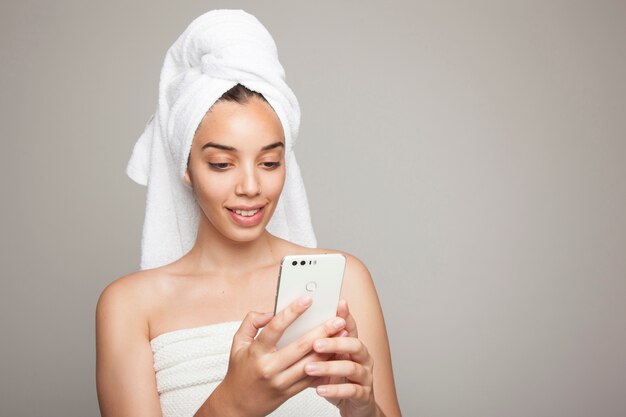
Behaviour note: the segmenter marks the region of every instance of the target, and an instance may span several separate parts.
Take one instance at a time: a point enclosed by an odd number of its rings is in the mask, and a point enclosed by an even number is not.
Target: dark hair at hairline
[[[264,96],[260,93],[253,91],[249,89],[243,85],[238,83],[233,87],[224,93],[216,102],[225,101],[235,102],[242,105],[247,104],[251,97],[256,97],[262,100],[267,103],[267,101]],[[194,135],[195,135],[200,127],[200,123],[196,128]],[[190,154],[188,155],[187,162],[187,167],[189,164]]]
[[[251,97],[256,97],[262,100],[267,103],[267,101],[264,96],[260,93],[253,91],[249,89],[243,85],[238,83],[233,87],[224,93],[222,95],[213,105],[214,105],[222,101],[226,101],[235,102],[242,105],[247,104]],[[196,128],[194,135],[199,130],[200,124]]]
[[[238,84],[233,87],[224,93],[217,101],[230,101],[235,102],[239,104],[246,104],[250,98],[254,96],[267,102],[263,95],[255,91],[253,91],[241,84]]]

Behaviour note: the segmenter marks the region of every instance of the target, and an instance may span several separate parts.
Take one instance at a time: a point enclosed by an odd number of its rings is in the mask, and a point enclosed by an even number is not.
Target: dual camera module
[[[310,265],[314,265],[318,262],[315,260],[309,260],[308,263]],[[301,266],[302,265],[303,266],[307,264],[307,261],[303,260],[299,262]],[[299,263],[297,262],[299,261],[292,261],[292,265],[295,266]]]

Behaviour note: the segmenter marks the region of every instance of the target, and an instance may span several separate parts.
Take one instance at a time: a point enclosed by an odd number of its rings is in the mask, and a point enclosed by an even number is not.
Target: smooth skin
[[[338,406],[343,417],[401,416],[396,396],[387,336],[381,308],[370,274],[359,260],[348,254],[337,317],[313,329],[299,339],[280,349],[274,347],[285,329],[310,306],[310,298],[297,300],[274,316],[272,312],[280,261],[284,255],[331,252],[327,250],[305,248],[271,235],[265,229],[277,203],[285,179],[283,130],[278,117],[265,101],[253,96],[246,104],[222,101],[215,104],[203,119],[193,140],[185,181],[192,187],[202,213],[196,242],[189,253],[169,265],[133,273],[115,280],[101,294],[96,310],[97,385],[101,416],[106,417],[161,417],[150,341],[156,336],[176,330],[244,319],[233,339],[228,370],[224,379],[197,412],[195,416],[265,416],[289,398],[308,387],[316,387],[317,393]],[[231,210],[259,208],[262,218],[256,225],[241,225]],[[247,402],[236,401],[244,394]]]

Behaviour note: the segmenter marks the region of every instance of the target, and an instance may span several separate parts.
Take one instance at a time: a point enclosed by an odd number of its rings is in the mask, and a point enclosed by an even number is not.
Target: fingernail
[[[326,346],[327,345],[326,341],[322,340],[318,340],[314,342],[314,346],[315,350],[323,350]]]
[[[312,299],[310,296],[306,295],[301,297],[300,297],[298,301],[300,305],[301,305],[305,306],[310,304],[312,300]]]
[[[340,337],[344,337],[348,336],[348,332],[344,330],[340,333]]]
[[[318,388],[317,386],[317,393],[321,395],[323,395],[327,393],[327,391],[328,391],[326,387],[319,386]]]
[[[308,373],[315,373],[319,368],[316,364],[310,363],[305,365],[305,372]]]
[[[333,320],[332,324],[334,328],[339,329],[343,328],[345,325],[345,320],[341,318],[337,318]]]

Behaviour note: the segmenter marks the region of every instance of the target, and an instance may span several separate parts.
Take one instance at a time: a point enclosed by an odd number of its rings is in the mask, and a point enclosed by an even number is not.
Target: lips
[[[257,225],[263,220],[264,205],[256,205],[258,206],[246,207],[236,207],[226,208],[234,222],[242,226],[247,227],[252,227]]]

